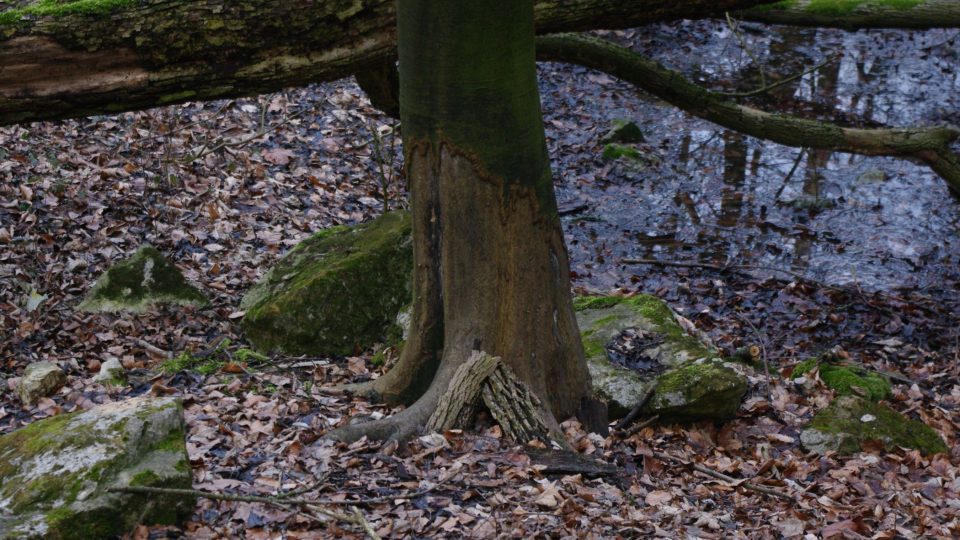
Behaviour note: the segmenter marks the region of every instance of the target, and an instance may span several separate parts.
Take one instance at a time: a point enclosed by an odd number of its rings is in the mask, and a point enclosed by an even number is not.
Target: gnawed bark
[[[542,409],[540,401],[500,358],[478,351],[473,351],[470,358],[458,367],[426,426],[429,430],[443,432],[452,429],[471,427],[476,416],[480,411],[486,409],[499,424],[505,436],[510,440],[523,443],[536,439],[553,441],[562,446],[567,446],[562,433],[550,414]]]
[[[396,57],[394,0],[292,0],[281,2],[262,0],[221,0],[173,2],[154,0],[130,0],[127,4],[95,10],[82,8],[81,2],[63,2],[64,8],[27,11],[8,8],[0,12],[0,125],[22,122],[103,114],[189,101],[254,95],[305,84],[342,78]],[[709,15],[760,4],[766,0],[547,0],[536,4],[536,27],[540,33],[637,26],[657,21]]]
[[[874,28],[900,28],[909,29],[954,28],[960,27],[960,0],[922,0],[899,2],[892,2],[884,0],[865,0],[857,2],[827,2],[811,0],[792,0],[749,9],[737,14],[745,20],[756,22],[798,26],[831,27],[852,30]]]
[[[812,148],[874,156],[887,156],[914,159],[926,164],[946,181],[953,191],[960,194],[960,158],[949,147],[960,135],[960,128],[953,127],[861,129],[841,127],[831,123],[786,115],[769,113],[745,106],[691,83],[680,73],[666,68],[655,61],[630,50],[599,39],[582,35],[565,34],[537,37],[537,59],[574,63],[602,71],[631,83],[689,113],[735,131],[788,146]]]
[[[570,296],[569,265],[553,189],[536,81],[532,2],[400,0],[401,97],[405,161],[411,186],[411,205],[413,212],[414,292],[412,333],[429,337],[408,341],[395,369],[406,375],[373,385],[373,390],[385,397],[416,395],[410,388],[428,382],[429,387],[410,408],[393,417],[336,431],[330,436],[344,440],[424,428],[428,419],[422,416],[461,391],[460,382],[450,383],[475,349],[500,357],[513,375],[486,377],[493,389],[488,399],[517,433],[538,431],[522,412],[512,410],[497,396],[519,396],[528,390],[542,405],[547,426],[574,414],[592,390]],[[510,383],[515,378],[526,390]]]

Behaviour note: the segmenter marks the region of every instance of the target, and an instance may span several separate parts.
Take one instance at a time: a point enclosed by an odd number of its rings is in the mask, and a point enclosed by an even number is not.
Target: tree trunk
[[[440,402],[467,390],[464,375],[453,376],[478,351],[499,357],[523,388],[528,388],[546,413],[545,425],[556,431],[556,419],[571,416],[592,392],[570,296],[569,266],[554,195],[544,135],[535,70],[533,0],[505,2],[498,0],[399,0],[400,80],[405,161],[411,185],[414,253],[414,331],[396,367],[375,385],[384,396],[409,396],[429,381],[428,390],[410,408],[386,420],[344,427],[334,435],[347,440],[366,435],[381,438],[407,436],[426,425]],[[490,388],[505,388],[502,379]],[[437,338],[442,327],[442,353]],[[434,420],[448,429],[450,422]],[[394,370],[405,375],[390,377]]]
[[[960,0],[914,0],[899,2],[892,2],[888,0],[876,0],[827,2],[812,0],[798,0],[748,9],[742,13],[742,18],[749,21],[800,26],[833,27],[851,30],[874,28],[907,28],[911,29],[950,28],[960,27]]]
[[[314,82],[339,79],[396,57],[394,0],[295,0],[189,1],[131,0],[124,2],[34,2],[28,7],[0,11],[0,125],[125,111],[187,101],[253,95]],[[551,0],[536,2],[537,32],[577,31],[598,28],[624,28],[665,20],[716,15],[728,10],[753,6],[770,0]]]

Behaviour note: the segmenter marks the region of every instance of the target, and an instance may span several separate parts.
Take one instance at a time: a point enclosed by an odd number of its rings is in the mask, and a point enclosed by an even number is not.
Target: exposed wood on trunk
[[[741,13],[743,19],[756,22],[780,24],[799,26],[833,27],[851,30],[874,28],[904,28],[908,29],[953,28],[960,27],[960,0],[918,0],[914,2],[893,2],[882,0],[867,0],[856,2],[827,2],[811,0],[796,0],[747,10]]]
[[[651,59],[606,41],[582,35],[564,34],[537,38],[537,53],[539,59],[574,63],[606,72],[632,84],[690,113],[735,131],[788,146],[821,149],[875,156],[888,156],[913,159],[927,164],[946,181],[951,189],[960,195],[960,158],[949,147],[960,135],[960,129],[955,126],[871,129],[845,128],[828,122],[806,119],[783,114],[772,114],[739,104],[690,82],[681,73],[668,69]]]
[[[473,351],[469,359],[458,367],[450,381],[446,391],[440,398],[435,411],[427,423],[427,429],[442,432],[452,429],[471,427],[478,412],[486,408],[497,422],[508,439],[521,443],[526,443],[532,440],[551,440],[566,447],[564,437],[556,425],[548,420],[550,414],[543,410],[540,401],[500,358],[478,351]]]
[[[127,7],[116,7],[109,14],[76,12],[56,15],[19,14],[9,7],[0,12],[0,124],[104,114],[187,101],[254,95],[294,86],[346,77],[367,67],[396,58],[394,0],[294,0],[279,2],[265,0],[164,2],[157,0],[131,1]],[[536,3],[536,25],[539,33],[639,26],[657,21],[719,14],[726,10],[754,6],[766,0],[550,0]]]

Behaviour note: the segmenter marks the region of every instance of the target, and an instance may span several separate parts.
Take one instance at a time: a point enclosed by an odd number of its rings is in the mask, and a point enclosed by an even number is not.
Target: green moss
[[[837,436],[839,440],[839,452],[850,453],[859,451],[863,442],[871,440],[880,440],[889,448],[899,446],[920,450],[923,454],[943,453],[948,451],[947,446],[936,431],[922,423],[908,418],[884,405],[853,396],[844,396],[836,399],[826,408],[817,413],[807,427],[820,432]]]
[[[842,16],[850,14],[859,6],[863,4],[875,6],[889,7],[900,10],[908,10],[920,4],[922,0],[811,0],[805,9],[809,13],[821,15],[836,16]]]
[[[161,479],[154,471],[146,470],[135,475],[130,481],[129,486],[152,486],[157,484]]]
[[[25,18],[42,17],[57,17],[69,15],[102,16],[107,15],[122,8],[137,4],[137,0],[76,0],[72,1],[54,0],[38,0],[38,1],[25,6],[0,13],[0,25],[6,25],[16,23]]]
[[[158,104],[163,104],[182,101],[193,97],[197,95],[197,92],[193,90],[185,90],[180,92],[179,92],[162,96],[158,99]]]
[[[353,227],[342,227],[317,234],[306,240],[281,259],[265,278],[250,291],[241,304],[246,313],[242,325],[247,337],[261,351],[277,350],[293,354],[332,356],[352,354],[377,342],[384,342],[400,309],[411,302],[410,275],[413,265],[410,243],[411,218],[404,212],[390,212],[370,222]]]
[[[185,434],[181,431],[172,431],[166,438],[159,442],[154,446],[154,450],[166,451],[184,453],[186,452],[185,439]]]
[[[723,365],[720,361],[691,362],[679,368],[668,371],[658,378],[654,395],[644,408],[645,415],[659,414],[662,421],[687,421],[711,419],[716,420],[725,420],[735,416],[748,385],[746,380],[732,369]]]
[[[643,161],[643,155],[635,148],[631,146],[615,143],[611,143],[604,146],[602,155],[605,160],[614,160],[622,158],[625,158],[632,161]]]
[[[792,377],[796,378],[810,372],[819,365],[819,375],[824,384],[835,391],[839,395],[861,395],[875,401],[883,399],[890,395],[891,387],[889,381],[879,374],[856,366],[845,366],[826,363],[819,363],[816,358],[812,358],[798,364],[794,369]]]
[[[618,304],[623,301],[626,297],[616,296],[578,296],[573,299],[573,303],[575,311],[581,311],[587,309],[600,309],[610,307]]]

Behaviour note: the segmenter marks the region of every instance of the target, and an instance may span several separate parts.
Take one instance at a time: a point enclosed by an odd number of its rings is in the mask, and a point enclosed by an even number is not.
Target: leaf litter
[[[593,191],[578,200],[570,189],[602,181],[629,187],[636,172],[603,163],[590,181],[584,179],[588,167],[597,170],[596,159],[583,157],[595,113],[584,92],[630,92],[608,76],[568,67],[567,79],[584,83],[572,89],[550,81],[543,83],[548,135],[557,170],[561,207],[575,208],[565,220],[579,290],[645,290],[663,295],[729,354],[747,345],[761,345],[784,376],[794,363],[839,343],[855,361],[895,375],[891,406],[932,426],[947,440],[952,454],[927,457],[906,449],[885,453],[874,447],[852,457],[806,455],[798,445],[800,425],[829,402],[831,392],[815,379],[802,388],[785,379],[758,376],[736,419],[724,425],[650,425],[626,438],[588,434],[573,420],[562,425],[576,451],[615,467],[616,474],[561,472],[538,459],[537,445],[517,446],[503,441],[497,426],[481,423],[476,431],[429,434],[404,444],[332,444],[321,436],[352,418],[378,418],[393,412],[377,404],[326,395],[322,387],[381,375],[369,352],[347,358],[252,357],[238,331],[239,299],[281,253],[318,229],[366,220],[384,209],[375,151],[394,150],[379,160],[398,170],[400,146],[372,145],[372,130],[392,134],[392,123],[373,109],[351,81],[332,83],[248,99],[189,104],[115,116],[0,128],[0,386],[0,432],[7,433],[34,420],[148,392],[182,397],[189,427],[188,448],[197,489],[253,495],[295,496],[356,504],[380,537],[692,537],[882,538],[955,537],[960,534],[960,451],[957,444],[960,401],[956,289],[903,291],[829,285],[802,276],[791,279],[714,272],[708,268],[664,269],[610,268],[615,242],[577,215],[597,205]],[[212,306],[201,310],[161,308],[139,317],[78,313],[74,308],[99,274],[145,241],[158,247],[211,296]],[[130,538],[266,538],[363,537],[359,527],[257,503],[201,501],[184,529],[139,527]],[[60,362],[71,381],[60,393],[27,410],[11,392],[24,366],[40,359]],[[127,386],[106,388],[91,381],[103,361],[118,358],[130,376]],[[674,38],[720,31],[684,23],[658,27]],[[161,370],[184,351],[213,368]],[[792,503],[743,488],[747,481],[791,496]],[[391,206],[404,205],[403,185],[388,186]],[[696,472],[696,465],[736,479],[732,482]],[[635,41],[638,36],[624,31],[612,37]]]

